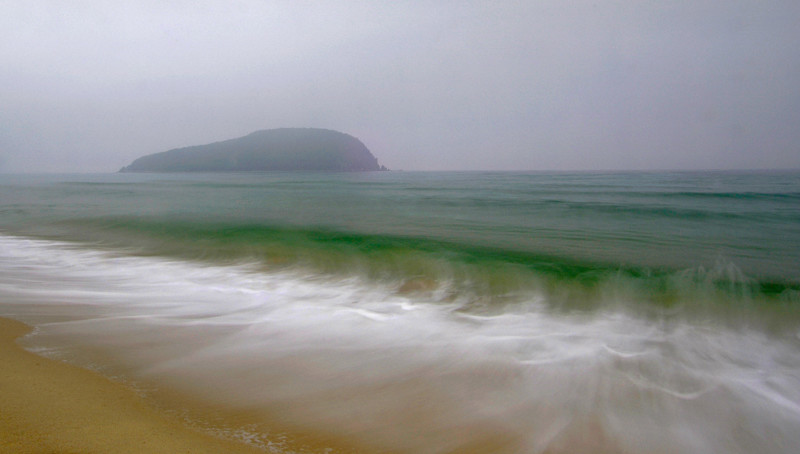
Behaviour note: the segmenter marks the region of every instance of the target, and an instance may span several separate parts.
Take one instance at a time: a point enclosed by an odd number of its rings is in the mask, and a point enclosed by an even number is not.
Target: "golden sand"
[[[242,443],[218,439],[184,425],[180,420],[163,413],[152,407],[132,390],[93,372],[35,355],[22,349],[14,340],[30,331],[30,327],[19,322],[0,318],[0,453],[237,453],[256,453],[261,451]]]

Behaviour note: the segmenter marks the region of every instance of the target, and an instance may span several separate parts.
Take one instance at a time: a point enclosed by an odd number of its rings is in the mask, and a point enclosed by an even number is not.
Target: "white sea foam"
[[[158,258],[129,256],[53,242],[0,235],[0,314],[20,318],[39,326],[29,344],[101,351],[129,375],[181,389],[228,405],[281,412],[288,423],[347,434],[370,446],[417,453],[444,452],[491,443],[498,452],[553,452],[790,453],[800,446],[800,352],[796,339],[774,338],[762,332],[696,323],[644,320],[619,311],[584,314],[552,313],[542,303],[542,295],[531,295],[529,305],[493,315],[464,312],[456,302],[425,301],[358,278],[336,280],[298,271],[268,272],[250,265],[218,266]]]

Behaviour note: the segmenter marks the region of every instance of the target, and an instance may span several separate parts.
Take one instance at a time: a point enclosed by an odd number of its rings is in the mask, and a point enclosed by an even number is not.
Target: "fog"
[[[287,2],[237,1],[132,2],[0,0],[0,172],[114,172],[140,155],[238,137],[260,129],[284,127],[318,127],[338,130],[358,137],[391,170],[583,170],[800,168],[800,1],[783,1],[509,1],[371,2],[365,1]]]

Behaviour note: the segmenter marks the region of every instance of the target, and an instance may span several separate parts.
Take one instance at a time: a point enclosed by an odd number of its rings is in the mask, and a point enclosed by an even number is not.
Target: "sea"
[[[393,172],[295,173],[0,175],[0,315],[29,323],[35,330],[20,342],[30,351],[90,368],[131,385],[154,404],[201,429],[244,441],[270,452],[464,453],[796,453],[800,447],[800,172]]]

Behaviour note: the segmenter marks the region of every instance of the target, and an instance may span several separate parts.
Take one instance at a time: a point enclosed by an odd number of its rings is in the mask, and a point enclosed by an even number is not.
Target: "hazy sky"
[[[800,168],[800,0],[456,1],[76,1],[0,0],[0,172],[112,172],[143,154],[238,137],[259,129],[304,126],[339,130],[359,137],[388,168],[411,170],[538,170]]]

